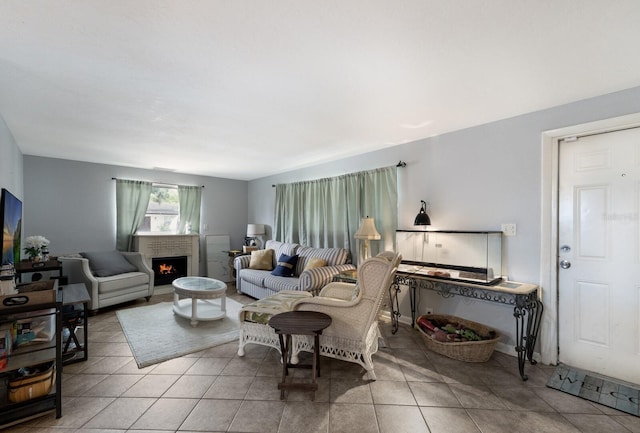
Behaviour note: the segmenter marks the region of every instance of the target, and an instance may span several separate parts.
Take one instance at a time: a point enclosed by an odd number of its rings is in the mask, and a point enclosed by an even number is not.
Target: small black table
[[[278,386],[281,391],[280,400],[284,399],[285,390],[290,389],[300,389],[312,391],[312,401],[315,397],[315,392],[318,387],[316,378],[320,376],[319,343],[319,338],[323,330],[330,326],[332,321],[331,317],[326,314],[320,312],[306,311],[294,311],[277,314],[269,319],[269,324],[275,331],[278,335],[281,349],[283,368],[282,379]],[[292,364],[290,361],[292,353],[292,335],[309,335],[314,337],[314,350],[312,364],[308,365]],[[286,378],[289,368],[303,368],[312,369],[312,383],[287,383]]]
[[[63,364],[69,364],[81,361],[86,361],[88,358],[88,326],[87,315],[89,303],[91,299],[84,283],[78,283],[76,284],[69,284],[58,288],[59,297],[63,304],[62,313],[62,327],[69,329],[69,336],[62,348]],[[83,342],[81,344],[75,332],[76,326],[83,326]],[[71,341],[75,344],[75,348],[70,348]],[[82,351],[82,358],[76,355]]]

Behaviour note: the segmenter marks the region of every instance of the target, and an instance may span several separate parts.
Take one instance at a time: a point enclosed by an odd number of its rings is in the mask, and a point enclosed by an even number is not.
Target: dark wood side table
[[[91,299],[84,283],[76,283],[63,286],[58,288],[59,298],[63,302],[62,313],[62,327],[69,330],[69,337],[63,344],[62,350],[63,364],[69,364],[81,361],[86,361],[88,358],[88,311],[89,303]],[[76,334],[76,327],[83,326],[83,338],[81,343]],[[70,347],[72,342],[74,343],[74,348]],[[77,355],[82,352],[82,357]]]
[[[312,401],[315,397],[315,392],[318,388],[317,379],[320,375],[319,344],[319,338],[323,330],[330,326],[332,321],[331,317],[324,313],[309,311],[293,311],[278,314],[274,316],[269,320],[269,324],[275,331],[278,335],[281,349],[283,366],[282,380],[277,386],[281,391],[280,400],[284,399],[285,390],[292,389],[300,389],[312,391]],[[293,364],[290,362],[292,351],[292,335],[309,335],[314,337],[314,350],[312,364]],[[289,368],[303,368],[312,369],[312,383],[286,383]]]
[[[62,278],[62,266],[61,262],[56,259],[52,259],[47,261],[41,261],[37,262],[33,261],[23,261],[19,262],[15,265],[15,269],[18,281],[18,282],[22,282],[21,275],[24,273],[34,273],[46,271],[58,271],[59,275],[59,278]]]

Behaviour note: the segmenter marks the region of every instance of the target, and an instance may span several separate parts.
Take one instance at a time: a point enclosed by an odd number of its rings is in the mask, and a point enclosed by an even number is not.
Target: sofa
[[[236,271],[236,285],[237,291],[257,299],[261,299],[284,290],[290,291],[295,290],[307,291],[314,295],[318,294],[320,289],[333,280],[334,276],[343,271],[357,269],[351,262],[350,251],[344,248],[316,248],[293,243],[286,243],[273,240],[268,240],[265,244],[265,248],[249,255],[238,256],[234,260],[234,267]],[[282,255],[298,259],[291,269],[292,276],[273,275],[274,270],[279,267],[279,261]],[[272,250],[270,263],[257,269],[251,264],[257,254],[261,254]]]
[[[100,252],[83,253],[58,257],[62,264],[63,274],[67,276],[69,283],[84,283],[91,298],[89,305],[90,312],[94,314],[101,308],[110,306],[142,298],[150,299],[154,291],[154,271],[146,264],[144,255],[139,252],[104,251]]]

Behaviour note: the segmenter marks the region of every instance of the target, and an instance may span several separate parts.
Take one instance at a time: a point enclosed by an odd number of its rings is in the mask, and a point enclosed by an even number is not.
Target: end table
[[[230,271],[230,277],[231,275],[233,281],[237,280],[236,279],[236,272],[234,266],[234,262],[235,258],[241,256],[245,255],[249,255],[252,253],[246,253],[240,250],[231,250],[227,251],[223,251],[228,254],[229,258],[229,262],[228,263]]]
[[[285,390],[292,389],[300,389],[312,391],[312,400],[315,400],[315,392],[318,387],[316,378],[320,376],[319,342],[319,338],[323,330],[330,326],[332,321],[331,317],[324,313],[311,311],[292,311],[275,315],[269,320],[269,324],[275,331],[278,335],[281,349],[283,368],[282,379],[278,386],[281,391],[280,400],[284,399]],[[292,364],[290,360],[292,352],[292,335],[309,335],[314,337],[314,350],[312,364],[308,365]],[[312,383],[286,383],[289,368],[303,368],[312,369]]]
[[[62,315],[62,324],[69,332],[69,337],[63,344],[62,352],[64,365],[81,361],[86,361],[88,358],[88,323],[87,318],[88,306],[91,299],[84,283],[76,283],[63,286],[58,288],[58,292],[63,304]],[[83,326],[83,333],[82,344],[79,340],[76,334],[76,327]],[[82,352],[82,357],[76,357],[79,352]],[[73,341],[75,348],[70,347]]]
[[[31,262],[33,261],[23,261],[16,263],[15,267],[15,271],[17,276],[18,282],[22,282],[21,275],[24,273],[34,273],[46,271],[58,271],[59,275],[59,278],[62,278],[62,263],[55,258],[47,261]]]

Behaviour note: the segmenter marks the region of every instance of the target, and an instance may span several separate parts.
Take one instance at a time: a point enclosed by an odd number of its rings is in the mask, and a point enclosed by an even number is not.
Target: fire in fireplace
[[[155,277],[154,285],[157,286],[171,284],[173,280],[182,277],[187,276],[187,256],[179,256],[177,257],[164,257],[152,258],[152,268],[154,272],[154,279]]]

